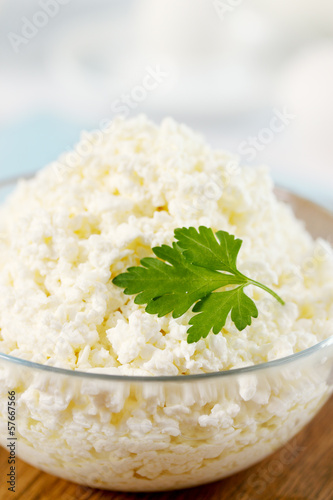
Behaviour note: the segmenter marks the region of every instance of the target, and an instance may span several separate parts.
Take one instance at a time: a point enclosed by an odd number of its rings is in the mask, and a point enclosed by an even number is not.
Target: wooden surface
[[[0,455],[0,472],[1,476],[0,495],[0,500],[95,500],[99,499],[114,500],[190,500],[194,499],[207,500],[333,500],[333,398],[332,397],[314,420],[285,447],[252,468],[219,482],[183,491],[146,494],[130,494],[90,489],[73,484],[41,472],[34,468],[25,464],[21,461],[17,461],[17,478],[16,493],[8,492],[4,477],[8,471],[7,452],[1,448]]]

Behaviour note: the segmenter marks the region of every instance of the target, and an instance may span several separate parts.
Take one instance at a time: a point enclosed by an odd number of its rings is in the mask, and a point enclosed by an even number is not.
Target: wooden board
[[[108,492],[82,487],[41,472],[21,461],[17,461],[17,493],[8,492],[5,477],[8,471],[7,454],[6,450],[0,449],[0,471],[1,476],[0,489],[0,500],[95,500],[99,499],[116,500],[190,500],[194,499],[207,500],[333,500],[333,398],[331,398],[314,420],[286,446],[252,468],[219,482],[196,488],[181,491],[149,494],[130,494],[114,492]]]

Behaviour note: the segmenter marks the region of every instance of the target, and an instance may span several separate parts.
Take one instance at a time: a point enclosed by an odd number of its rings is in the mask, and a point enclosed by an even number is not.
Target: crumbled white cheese
[[[128,121],[116,120],[101,139],[85,134],[83,141],[90,140],[94,147],[90,156],[80,156],[73,168],[69,154],[61,158],[61,165],[51,165],[39,173],[34,180],[23,181],[0,211],[2,241],[0,256],[0,351],[48,365],[88,371],[97,367],[118,367],[120,374],[175,375],[224,370],[259,363],[288,355],[310,346],[325,338],[333,328],[333,260],[331,247],[325,242],[314,242],[284,203],[277,201],[266,168],[238,168],[233,157],[221,151],[213,151],[200,137],[184,126],[166,118],[159,128],[142,117]],[[238,263],[243,272],[277,290],[288,304],[284,307],[260,289],[247,288],[248,293],[256,299],[260,315],[245,331],[239,333],[230,320],[217,336],[210,335],[193,346],[185,342],[189,313],[176,320],[149,315],[120,289],[112,284],[111,279],[131,265],[137,265],[140,258],[150,255],[152,246],[172,243],[174,228],[200,224],[228,231],[244,240]],[[81,143],[76,151],[84,151]]]

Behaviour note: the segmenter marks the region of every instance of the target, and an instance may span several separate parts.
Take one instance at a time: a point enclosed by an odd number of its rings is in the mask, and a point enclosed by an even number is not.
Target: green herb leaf
[[[151,314],[156,314],[160,317],[173,311],[173,317],[178,317],[182,315],[197,301],[217,289],[232,284],[241,284],[245,282],[243,277],[235,277],[217,272],[201,267],[192,264],[186,260],[178,245],[175,242],[171,248],[165,245],[153,249],[154,254],[160,259],[152,258],[145,258],[141,260],[142,267],[130,267],[126,273],[121,274],[114,279],[113,283],[121,288],[125,288],[124,293],[128,295],[136,294],[135,303],[140,304],[147,304],[146,311]]]
[[[188,331],[188,343],[196,342],[202,338],[206,338],[211,329],[217,335],[225,325],[226,320],[230,312],[233,321],[238,330],[244,330],[246,326],[251,325],[252,318],[258,318],[258,311],[254,302],[243,292],[243,285],[232,290],[228,291],[213,293],[203,298],[193,307],[192,311],[201,313],[192,317],[189,322],[191,326]]]
[[[125,289],[124,293],[128,295],[136,294],[135,303],[140,304],[147,304],[145,311],[151,314],[156,314],[160,317],[172,313],[174,318],[180,317],[194,305],[192,311],[200,313],[191,318],[188,333],[188,343],[195,342],[201,338],[205,338],[211,330],[216,334],[224,327],[229,313],[238,330],[242,330],[251,324],[252,318],[258,317],[258,311],[254,303],[244,292],[243,288],[250,284],[260,287],[275,297],[283,305],[283,300],[274,292],[264,285],[248,278],[238,271],[236,261],[243,241],[224,231],[218,231],[215,236],[212,229],[201,226],[198,230],[192,227],[188,228],[180,228],[175,230],[175,239],[178,241],[173,243],[172,247],[164,245],[152,249],[157,258],[148,257],[141,260],[141,266],[129,268],[126,272],[114,278],[113,283],[117,286]],[[215,292],[220,288],[237,285],[237,287],[227,291]]]
[[[206,267],[213,270],[218,270],[233,273],[237,270],[236,262],[238,254],[242,244],[242,240],[238,239],[224,231],[218,231],[215,236],[211,228],[200,226],[198,232],[194,227],[177,229],[175,231],[175,237],[178,241],[179,246],[184,250],[184,255],[189,262],[197,265]]]

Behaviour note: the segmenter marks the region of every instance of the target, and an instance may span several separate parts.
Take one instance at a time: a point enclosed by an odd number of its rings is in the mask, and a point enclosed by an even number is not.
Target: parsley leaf
[[[258,311],[255,303],[243,292],[243,285],[232,290],[214,293],[205,297],[195,304],[192,310],[194,312],[200,312],[200,314],[193,316],[189,322],[191,326],[188,331],[188,343],[197,342],[201,337],[205,339],[212,328],[214,334],[218,334],[225,325],[227,317],[231,311],[231,318],[239,331],[243,330],[246,326],[251,325],[252,318],[258,318]]]
[[[229,313],[238,330],[242,330],[251,325],[252,319],[258,317],[258,311],[254,302],[244,292],[243,288],[250,284],[260,287],[272,295],[283,305],[283,300],[274,292],[262,284],[250,279],[238,271],[236,262],[243,241],[224,231],[219,231],[214,235],[212,229],[201,226],[198,230],[192,227],[175,229],[175,241],[172,246],[163,245],[152,249],[157,258],[149,257],[140,260],[141,266],[131,267],[125,272],[115,277],[112,284],[125,289],[124,293],[128,295],[136,294],[135,304],[147,304],[145,312],[161,317],[171,313],[174,318],[180,317],[194,305],[192,312],[200,313],[191,318],[189,323],[188,338],[189,344],[207,336],[211,330],[216,334],[224,327]],[[216,292],[221,287],[239,285],[231,290]]]
[[[179,246],[184,250],[184,256],[191,262],[197,265],[206,267],[214,270],[218,270],[233,273],[237,271],[236,262],[238,254],[242,244],[242,240],[238,239],[224,231],[218,231],[215,236],[211,228],[200,226],[198,232],[194,227],[177,229],[175,231],[175,237],[178,241]]]
[[[124,293],[128,295],[138,294],[135,300],[135,304],[147,304],[146,311],[151,314],[156,314],[160,317],[173,311],[173,317],[178,317],[182,315],[196,302],[215,290],[228,285],[245,283],[244,278],[232,276],[216,272],[206,268],[194,265],[187,261],[178,245],[174,242],[172,247],[164,245],[152,249],[158,259],[149,257],[141,260],[142,267],[129,267],[127,272],[119,275],[113,280],[114,284],[125,289]]]

